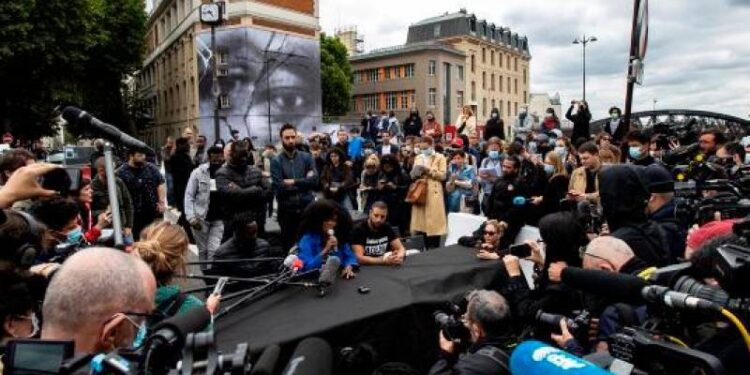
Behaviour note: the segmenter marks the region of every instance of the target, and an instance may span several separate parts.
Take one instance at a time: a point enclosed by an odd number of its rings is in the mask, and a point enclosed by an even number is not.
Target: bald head
[[[596,238],[589,243],[586,249],[585,255],[583,259],[583,267],[586,269],[600,269],[615,272],[619,272],[623,265],[636,256],[630,247],[623,240],[610,236],[602,236]]]
[[[117,250],[105,248],[89,248],[78,252],[69,258],[56,273],[47,290],[43,306],[44,325],[42,331],[42,339],[76,340],[76,352],[89,352],[97,349],[103,324],[114,315],[123,312],[150,312],[153,308],[154,295],[156,282],[147,265],[136,257]]]

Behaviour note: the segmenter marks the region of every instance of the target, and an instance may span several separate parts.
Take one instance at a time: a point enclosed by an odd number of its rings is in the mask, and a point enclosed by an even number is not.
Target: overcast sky
[[[564,104],[581,96],[581,46],[571,44],[574,38],[583,34],[596,36],[600,41],[587,45],[587,98],[596,119],[603,117],[611,105],[623,106],[624,101],[633,3],[628,0],[511,0],[497,1],[475,0],[380,0],[373,2],[346,0],[320,0],[320,21],[323,31],[331,34],[336,27],[355,25],[364,37],[366,50],[405,43],[408,26],[422,19],[465,8],[479,18],[510,27],[512,31],[529,37],[531,55],[531,92],[560,93]],[[636,86],[633,111],[651,109],[656,98],[656,109],[697,109],[714,111],[747,118],[750,111],[750,0],[651,0],[649,5],[650,31],[643,86]]]

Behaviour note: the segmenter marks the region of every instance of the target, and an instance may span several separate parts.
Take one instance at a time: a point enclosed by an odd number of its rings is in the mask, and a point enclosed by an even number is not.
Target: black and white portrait
[[[314,38],[307,38],[249,27],[216,29],[216,55],[218,63],[218,93],[213,90],[211,35],[208,30],[199,34],[197,38],[197,48],[201,126],[201,133],[206,134],[211,141],[214,135],[214,104],[219,101],[220,137],[225,140],[229,139],[232,130],[239,130],[241,138],[250,137],[260,144],[278,141],[278,128],[285,123],[292,123],[304,134],[321,122],[321,107],[319,41]]]

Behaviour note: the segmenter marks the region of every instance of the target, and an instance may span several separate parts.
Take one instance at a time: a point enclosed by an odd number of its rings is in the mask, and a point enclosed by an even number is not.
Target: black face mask
[[[134,161],[133,164],[135,167],[140,168],[144,166],[145,164],[145,162],[143,161]]]
[[[211,176],[213,177],[218,170],[219,169],[221,168],[222,164],[220,163],[210,163],[209,166],[209,171]]]

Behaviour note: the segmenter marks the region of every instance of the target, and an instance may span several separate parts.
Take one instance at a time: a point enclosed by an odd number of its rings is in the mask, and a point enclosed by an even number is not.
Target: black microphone
[[[256,361],[249,375],[273,375],[280,353],[280,349],[279,345],[274,344],[274,345],[267,347]]]
[[[341,262],[340,258],[336,256],[329,256],[325,264],[321,268],[320,275],[318,280],[319,286],[319,294],[321,297],[327,295],[327,289],[333,284],[336,279],[337,275]]]
[[[319,338],[312,337],[302,340],[297,346],[290,360],[282,373],[284,375],[328,375],[332,374],[332,367],[333,358],[331,346],[325,341]]]
[[[636,276],[598,270],[590,270],[573,267],[566,267],[563,271],[561,276],[562,282],[566,285],[594,295],[605,297],[609,300],[617,302],[622,302],[635,305],[641,305],[646,302],[641,292],[648,284],[645,280]]]
[[[667,287],[655,285],[651,285],[643,288],[642,293],[643,298],[652,302],[657,302],[666,306],[678,309],[704,310],[721,311],[721,306],[711,301],[684,293],[671,290]]]
[[[181,351],[186,337],[189,333],[199,332],[205,329],[211,323],[211,315],[207,309],[203,306],[199,306],[169,318],[161,322],[154,327],[153,332],[149,337],[146,344],[166,345],[175,350]]]
[[[61,116],[73,127],[83,126],[102,137],[112,142],[126,147],[130,149],[137,150],[149,154],[154,154],[154,151],[142,141],[131,136],[112,125],[101,121],[88,113],[76,107],[68,106],[63,109]]]

